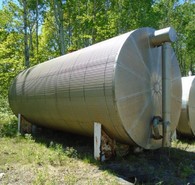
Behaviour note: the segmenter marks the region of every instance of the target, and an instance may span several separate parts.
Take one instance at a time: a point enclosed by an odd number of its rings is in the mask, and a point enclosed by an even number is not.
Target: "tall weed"
[[[16,116],[13,115],[9,106],[8,99],[4,97],[0,96],[0,137],[11,137],[16,136],[17,132],[17,120]]]

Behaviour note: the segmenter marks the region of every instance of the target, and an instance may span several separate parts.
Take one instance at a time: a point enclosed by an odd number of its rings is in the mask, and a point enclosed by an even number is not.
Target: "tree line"
[[[173,45],[178,59],[182,75],[186,76],[190,70],[195,75],[195,25],[195,0],[132,0],[41,0],[4,0],[2,9],[0,11],[0,96],[7,96],[7,90],[12,79],[21,70],[50,59],[79,49],[112,37],[141,27],[151,27],[158,29],[170,26],[174,27],[177,32],[178,39]]]

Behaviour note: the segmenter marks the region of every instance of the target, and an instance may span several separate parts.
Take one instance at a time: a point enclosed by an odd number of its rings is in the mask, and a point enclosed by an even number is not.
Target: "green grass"
[[[21,184],[71,184],[79,183],[84,184],[103,184],[117,184],[116,180],[112,174],[108,174],[106,170],[102,171],[98,169],[98,166],[85,162],[78,158],[77,153],[73,148],[68,147],[64,148],[59,144],[55,144],[52,146],[47,147],[45,144],[35,142],[35,140],[28,135],[24,136],[26,137],[19,136],[12,138],[7,138],[5,137],[0,139],[0,172],[6,173],[3,179],[2,184],[7,184],[9,183],[14,184],[18,182]]]
[[[112,161],[104,163],[99,163],[93,159],[93,150],[92,145],[88,145],[88,140],[84,136],[83,143],[80,140],[78,145],[78,137],[74,135],[64,134],[63,138],[60,132],[55,135],[55,131],[54,134],[49,134],[33,137],[27,133],[25,136],[18,135],[14,137],[0,137],[0,173],[5,173],[5,175],[0,182],[0,184],[81,184],[122,184],[117,179],[118,176],[133,183],[137,178],[138,184],[187,184],[188,181],[193,183],[193,179],[190,181],[191,176],[195,175],[195,153],[190,150],[195,147],[195,142],[183,141],[174,142],[172,148],[163,149],[152,151],[144,151],[143,153],[137,154],[131,153],[124,158],[120,157]],[[71,136],[73,140],[66,143],[66,139],[70,139]],[[88,152],[86,149],[86,144],[88,147]],[[61,142],[64,138],[65,142]]]

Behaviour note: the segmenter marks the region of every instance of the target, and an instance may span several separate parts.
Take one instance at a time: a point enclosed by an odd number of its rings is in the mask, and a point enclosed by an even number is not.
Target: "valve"
[[[153,139],[158,140],[162,139],[163,137],[164,136],[160,135],[158,125],[163,122],[163,119],[159,116],[154,116],[152,120],[152,128],[153,132],[152,137]]]

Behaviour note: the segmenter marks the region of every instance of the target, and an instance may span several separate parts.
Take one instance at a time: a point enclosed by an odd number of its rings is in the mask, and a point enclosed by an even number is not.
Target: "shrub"
[[[16,136],[17,132],[17,119],[12,113],[9,107],[8,101],[7,98],[5,98],[1,96],[0,97],[0,137],[4,137],[4,136],[8,137],[12,137]]]
[[[0,132],[0,136],[3,137],[13,137],[17,135],[17,122],[16,120],[12,120],[8,123],[4,123],[6,124],[1,125]]]

